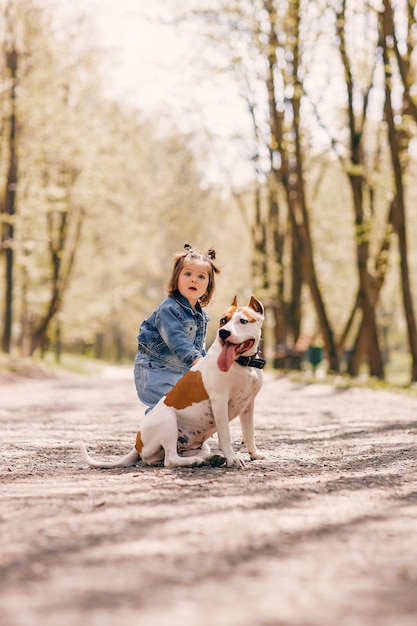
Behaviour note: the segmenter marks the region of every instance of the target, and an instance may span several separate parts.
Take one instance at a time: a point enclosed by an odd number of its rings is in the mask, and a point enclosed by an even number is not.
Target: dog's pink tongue
[[[226,372],[229,370],[236,357],[236,351],[238,346],[235,344],[225,343],[222,349],[221,353],[218,358],[217,363],[218,366],[221,371]]]

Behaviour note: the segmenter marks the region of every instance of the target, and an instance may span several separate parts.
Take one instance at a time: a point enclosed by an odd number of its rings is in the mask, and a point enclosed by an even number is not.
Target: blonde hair
[[[211,302],[214,295],[215,287],[215,274],[220,273],[220,269],[213,262],[216,256],[215,250],[211,248],[206,252],[204,253],[194,250],[190,244],[186,243],[184,246],[185,251],[181,253],[176,254],[174,260],[172,273],[168,285],[168,295],[172,297],[178,292],[178,280],[181,272],[186,262],[194,262],[206,264],[209,270],[208,275],[209,280],[207,289],[205,293],[200,299],[201,306],[206,306]]]

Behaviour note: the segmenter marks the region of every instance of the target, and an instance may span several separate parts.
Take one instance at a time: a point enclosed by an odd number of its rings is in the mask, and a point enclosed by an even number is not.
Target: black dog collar
[[[255,356],[239,356],[236,360],[236,362],[243,366],[249,366],[254,367],[258,369],[263,369],[266,363],[267,362],[263,359],[259,358]]]

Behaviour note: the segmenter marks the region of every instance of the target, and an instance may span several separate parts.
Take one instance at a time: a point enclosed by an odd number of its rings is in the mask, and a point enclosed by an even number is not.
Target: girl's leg
[[[156,405],[159,400],[171,390],[183,374],[171,370],[167,367],[156,364],[148,359],[137,358],[135,362],[134,373],[135,384],[139,400],[148,407],[146,411],[147,412]]]

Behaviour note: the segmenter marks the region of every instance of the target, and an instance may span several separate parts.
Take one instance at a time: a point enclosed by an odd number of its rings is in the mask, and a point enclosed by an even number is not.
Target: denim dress
[[[209,318],[198,303],[194,310],[186,298],[177,292],[174,297],[169,297],[161,303],[157,310],[141,324],[138,335],[138,348],[134,368],[134,375],[136,388],[139,400],[149,407],[147,411],[155,405],[162,396],[166,394],[189,369],[196,358],[205,355],[205,340]]]

